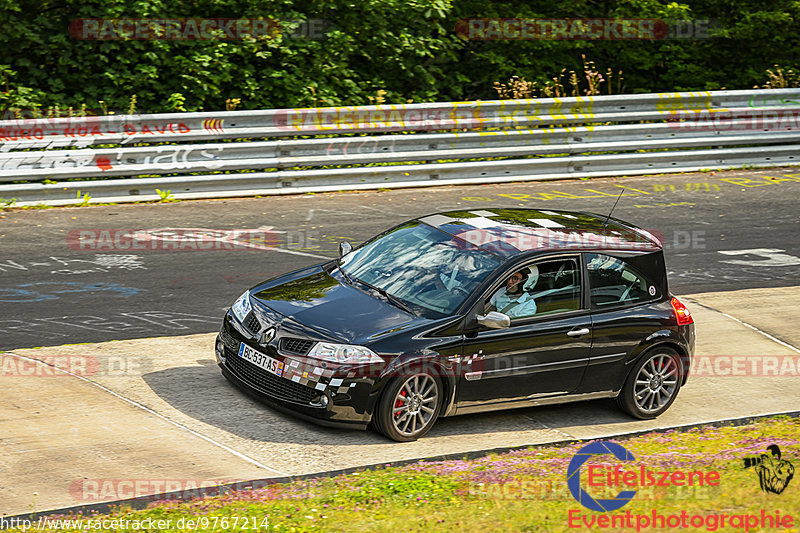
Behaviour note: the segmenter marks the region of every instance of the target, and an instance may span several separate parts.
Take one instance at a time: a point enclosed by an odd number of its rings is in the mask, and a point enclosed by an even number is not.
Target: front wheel
[[[635,366],[630,374],[617,398],[617,402],[620,408],[634,417],[641,419],[652,419],[666,411],[674,401],[680,389],[683,375],[683,367],[677,352],[670,348],[663,347],[654,349],[645,354]]]
[[[377,430],[389,438],[399,442],[413,441],[421,437],[430,430],[438,416],[442,405],[442,388],[441,381],[425,372],[399,377],[388,383],[381,397],[374,415],[374,424]]]

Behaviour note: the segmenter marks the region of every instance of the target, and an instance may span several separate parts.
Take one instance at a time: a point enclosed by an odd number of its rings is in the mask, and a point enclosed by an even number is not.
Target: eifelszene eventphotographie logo
[[[719,512],[695,511],[688,509],[663,511],[658,505],[651,509],[642,497],[642,503],[633,510],[617,511],[629,503],[639,494],[645,496],[653,489],[668,491],[661,496],[665,501],[671,493],[700,488],[720,489],[721,476],[719,471],[694,468],[690,470],[665,470],[654,468],[637,461],[633,454],[621,445],[607,441],[591,442],[578,450],[567,467],[567,486],[572,496],[581,506],[594,512],[583,512],[579,509],[568,510],[567,525],[570,529],[616,530],[622,528],[640,531],[652,528],[660,529],[673,528],[713,531],[726,527],[749,530],[760,528],[793,528],[795,517],[780,510],[762,509],[758,512]],[[773,444],[766,448],[771,453],[743,459],[745,468],[753,468],[758,475],[762,490],[778,494],[784,490],[793,476],[794,468],[781,454],[777,445]]]
[[[752,467],[758,476],[760,488],[764,492],[776,494],[781,494],[786,488],[793,477],[794,473],[794,467],[788,460],[783,459],[779,446],[775,444],[771,444],[766,448],[770,453],[768,454],[764,453],[757,457],[747,457],[743,459],[745,470]]]
[[[718,486],[720,482],[720,473],[715,470],[694,470],[690,471],[676,470],[659,470],[650,468],[643,464],[631,464],[636,460],[632,453],[619,444],[607,441],[598,441],[586,445],[577,452],[570,462],[567,473],[567,483],[572,496],[583,506],[594,511],[605,512],[618,510],[632,500],[637,495],[637,490],[629,490],[658,487],[678,489],[696,487]],[[595,498],[583,487],[585,486],[595,491],[612,492],[623,488],[612,498]],[[585,464],[592,458],[609,455],[616,459],[616,463],[609,464],[607,459],[601,458],[602,464]],[[586,472],[585,485],[580,474]]]

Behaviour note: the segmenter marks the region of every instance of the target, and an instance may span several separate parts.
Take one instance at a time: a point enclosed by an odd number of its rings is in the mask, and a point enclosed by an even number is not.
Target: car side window
[[[541,261],[522,267],[504,278],[502,282],[485,303],[486,312],[495,310],[508,315],[512,320],[580,309],[581,279],[579,266],[577,260],[573,258]]]
[[[654,286],[622,259],[616,258],[601,254],[586,254],[592,307],[604,307],[652,300],[657,297],[657,292]]]

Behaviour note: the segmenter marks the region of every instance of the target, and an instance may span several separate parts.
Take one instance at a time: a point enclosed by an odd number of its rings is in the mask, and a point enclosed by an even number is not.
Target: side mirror
[[[352,251],[352,246],[349,242],[345,241],[339,243],[339,256],[342,257],[346,255]]]
[[[502,313],[496,311],[492,311],[484,315],[477,315],[477,323],[483,326],[494,329],[502,329],[510,327],[510,317]]]

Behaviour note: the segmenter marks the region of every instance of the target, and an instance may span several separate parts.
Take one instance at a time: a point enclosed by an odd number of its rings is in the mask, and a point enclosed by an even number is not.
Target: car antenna
[[[616,200],[605,220],[603,224],[603,228],[605,229],[612,213],[624,192],[624,188],[623,188]]]

